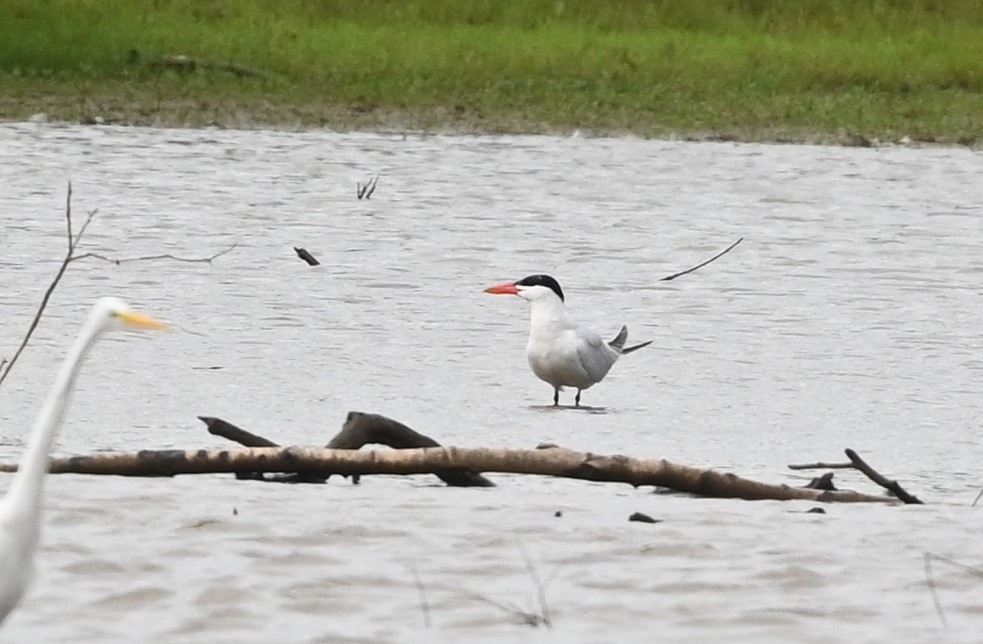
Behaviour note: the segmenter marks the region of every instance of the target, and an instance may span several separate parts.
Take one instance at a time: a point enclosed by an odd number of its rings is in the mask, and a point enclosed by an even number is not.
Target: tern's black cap
[[[515,283],[518,286],[543,286],[549,288],[555,292],[562,302],[565,300],[562,290],[558,282],[551,276],[543,274],[527,276]]]

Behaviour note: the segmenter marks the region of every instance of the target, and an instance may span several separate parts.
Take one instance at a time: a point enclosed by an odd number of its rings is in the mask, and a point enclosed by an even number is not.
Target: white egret
[[[82,362],[101,334],[114,327],[165,328],[164,324],[148,316],[136,312],[117,298],[101,298],[95,304],[85,324],[58,372],[54,383],[32,428],[28,443],[10,487],[0,503],[0,624],[16,606],[29,585],[33,569],[33,558],[40,534],[40,505],[49,454],[57,432],[64,418],[71,392]]]

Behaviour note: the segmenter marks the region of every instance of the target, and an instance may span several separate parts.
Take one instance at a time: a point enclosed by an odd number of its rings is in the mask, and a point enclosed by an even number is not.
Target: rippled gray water
[[[217,415],[285,443],[324,444],[352,409],[388,414],[453,445],[529,447],[541,442],[712,466],[769,481],[801,482],[786,463],[840,459],[850,446],[930,503],[922,508],[826,506],[827,515],[805,514],[813,504],[690,499],[616,485],[494,475],[498,489],[446,489],[429,477],[363,479],[363,485],[276,486],[213,476],[134,480],[60,475],[49,480],[38,581],[0,633],[2,641],[166,642],[610,641],[909,642],[976,641],[983,626],[983,578],[940,564],[934,574],[950,628],[944,630],[925,582],[925,551],[979,566],[983,508],[970,506],[981,486],[980,390],[983,385],[983,214],[979,194],[983,155],[956,149],[861,149],[535,137],[468,137],[2,125],[0,137],[0,355],[11,355],[63,253],[65,181],[74,181],[76,216],[98,207],[82,249],[114,257],[153,255],[206,256],[238,243],[211,266],[162,260],[118,265],[89,260],[72,264],[24,358],[0,391],[0,458],[15,460],[58,364],[94,298],[110,293],[176,325],[172,333],[106,337],[84,369],[57,453],[221,445],[194,417]],[[611,336],[626,322],[634,340],[654,339],[653,346],[623,359],[583,400],[605,413],[546,410],[552,391],[530,373],[523,358],[529,311],[522,300],[482,294],[485,285],[547,271],[563,283],[572,315]],[[523,555],[549,583],[550,631],[519,624],[495,602],[534,611],[539,604]],[[726,258],[674,283],[656,280],[710,256],[741,235],[747,240]],[[379,172],[382,178],[370,202],[355,200],[355,184]],[[303,245],[323,262],[309,269],[291,248]],[[626,521],[636,510],[664,520],[655,526]],[[842,472],[842,484],[871,489],[856,474]]]

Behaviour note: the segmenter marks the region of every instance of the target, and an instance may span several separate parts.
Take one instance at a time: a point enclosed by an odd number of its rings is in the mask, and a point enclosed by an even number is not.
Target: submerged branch
[[[814,462],[816,463],[792,464],[787,465],[788,469],[793,470],[820,469],[857,469],[853,463],[836,463]]]
[[[923,504],[923,502],[903,489],[899,483],[895,480],[889,480],[871,467],[853,450],[848,448],[845,452],[847,456],[858,470],[864,473],[870,480],[891,492],[900,500],[906,504]]]
[[[903,489],[897,481],[888,479],[878,472],[862,459],[854,450],[847,448],[844,452],[851,461],[847,463],[827,463],[821,462],[805,464],[788,464],[788,468],[793,470],[816,469],[857,469],[873,482],[889,491],[905,504],[923,504],[923,502]],[[826,475],[831,479],[833,474]]]
[[[658,281],[670,281],[679,277],[693,272],[713,262],[729,252],[744,240],[743,236],[721,252],[707,260],[693,267],[683,271],[662,278]]]
[[[111,258],[97,253],[91,252],[72,257],[70,261],[74,261],[91,258],[97,259],[118,265],[124,263],[165,259],[189,263],[210,263],[217,258],[230,252],[237,247],[238,243],[234,243],[228,247],[207,257],[196,257],[190,258],[180,257],[170,254],[163,254],[125,258]]]
[[[551,476],[594,481],[626,483],[635,486],[657,486],[708,497],[754,500],[805,500],[825,502],[861,502],[896,503],[893,498],[848,491],[825,491],[762,483],[715,471],[674,464],[662,459],[640,459],[617,455],[607,456],[554,447],[532,450],[493,448],[432,447],[388,451],[384,450],[359,451],[344,449],[298,447],[178,450],[147,450],[125,453],[103,453],[50,460],[51,473],[68,473],[131,476],[172,476],[182,474],[261,472],[295,473],[314,476],[383,474],[398,475],[426,474],[465,470]],[[16,464],[0,465],[0,472],[16,471]]]
[[[397,450],[428,447],[440,447],[440,443],[430,437],[420,433],[397,421],[380,415],[353,411],[348,414],[342,429],[327,445],[327,449],[357,450],[368,444],[382,444]],[[221,436],[249,447],[279,447],[278,443],[244,430],[222,419],[199,416],[211,434]],[[494,483],[474,470],[450,470],[432,472],[449,486],[458,487],[495,487]],[[245,474],[236,474],[241,478],[258,479],[279,482],[324,482],[328,476],[318,476],[295,474],[267,479],[258,471]],[[353,482],[358,483],[358,474],[353,474]]]

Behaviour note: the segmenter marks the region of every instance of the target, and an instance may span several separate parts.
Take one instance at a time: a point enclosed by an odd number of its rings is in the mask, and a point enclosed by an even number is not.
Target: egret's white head
[[[128,304],[115,297],[103,297],[96,301],[92,309],[91,318],[95,320],[100,330],[108,330],[116,328],[127,328],[160,329],[166,328],[166,324],[146,315],[133,310]]]
[[[564,295],[558,282],[552,276],[540,274],[526,277],[516,282],[512,282],[495,285],[485,289],[485,292],[493,294],[513,294],[529,301],[552,300],[559,299],[560,303],[564,301]]]

